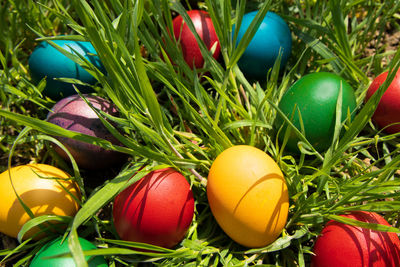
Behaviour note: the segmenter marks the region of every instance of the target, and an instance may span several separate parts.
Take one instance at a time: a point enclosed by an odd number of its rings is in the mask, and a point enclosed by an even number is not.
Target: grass
[[[75,261],[83,267],[86,263],[77,241],[78,236],[88,237],[102,249],[84,253],[105,255],[111,266],[138,265],[140,261],[158,265],[218,266],[243,266],[259,264],[275,266],[308,266],[315,237],[328,219],[338,220],[338,214],[352,210],[367,210],[382,213],[394,228],[372,225],[362,225],[378,230],[398,232],[399,189],[398,172],[400,161],[397,134],[387,135],[372,124],[370,118],[388,83],[367,103],[362,103],[371,78],[388,69],[390,81],[400,64],[400,51],[386,51],[384,46],[377,46],[374,56],[367,56],[365,50],[372,40],[382,41],[389,27],[399,30],[399,3],[395,1],[299,1],[204,1],[197,4],[210,12],[221,44],[221,59],[217,61],[210,56],[205,46],[201,45],[206,64],[204,68],[193,71],[187,66],[175,41],[170,38],[173,14],[182,14],[190,27],[194,29],[185,13],[186,6],[197,7],[193,1],[120,1],[51,0],[45,1],[9,1],[1,5],[1,71],[0,149],[11,158],[1,157],[1,172],[11,165],[35,161],[66,167],[80,183],[84,195],[82,207],[65,232]],[[206,177],[212,161],[225,149],[236,144],[248,144],[261,148],[275,159],[285,174],[290,194],[290,210],[288,222],[280,238],[267,247],[255,249],[244,248],[230,240],[216,224],[209,209],[205,192]],[[35,85],[30,82],[27,60],[37,40],[49,39],[60,34],[68,34],[71,39],[91,41],[107,71],[106,76],[82,59],[75,58],[94,75],[101,85],[95,88],[97,94],[108,98],[119,107],[120,118],[109,118],[114,124],[103,121],[124,146],[115,146],[106,141],[83,135],[77,135],[43,121],[48,110],[55,101],[41,97],[44,84]],[[161,164],[171,165],[179,169],[191,183],[196,198],[196,214],[188,233],[180,246],[172,250],[151,247],[153,254],[140,251],[150,245],[119,241],[111,224],[110,204],[118,192],[156,166]],[[298,156],[289,155],[277,140],[273,122],[279,110],[277,106],[282,95],[296,80],[309,72],[328,71],[344,77],[355,90],[358,105],[356,118],[346,125],[336,124],[343,132],[325,153],[305,152]],[[293,51],[284,73],[279,76],[278,64],[263,81],[250,81],[245,78],[236,64],[255,31],[256,21],[245,39],[235,47],[231,30],[235,21],[239,22],[244,13],[259,8],[259,18],[270,9],[280,14],[289,24],[293,34]],[[56,157],[49,144],[56,141],[52,136],[70,137],[129,154],[130,159],[115,176],[106,177],[104,183],[94,184],[86,178],[91,174],[75,166],[71,167]],[[46,240],[21,242],[16,248],[6,248],[0,251],[4,262],[25,266]],[[46,216],[29,221],[22,231],[54,218]]]

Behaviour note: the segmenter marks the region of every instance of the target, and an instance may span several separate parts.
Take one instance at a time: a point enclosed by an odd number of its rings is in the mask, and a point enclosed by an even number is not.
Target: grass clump
[[[82,192],[88,192],[81,209],[68,226],[66,233],[74,259],[82,267],[86,262],[77,240],[78,236],[90,237],[102,249],[84,253],[92,255],[105,255],[111,266],[124,266],[140,264],[206,266],[214,265],[243,266],[260,264],[278,266],[308,266],[314,241],[325,222],[346,211],[363,210],[379,212],[398,230],[399,190],[398,170],[400,162],[397,134],[388,135],[374,127],[370,120],[380,98],[399,67],[400,51],[387,51],[377,44],[373,56],[364,51],[383,39],[389,28],[399,29],[399,3],[395,1],[302,1],[298,0],[258,1],[121,1],[50,0],[46,1],[9,1],[1,6],[3,34],[1,38],[1,78],[0,148],[5,155],[11,153],[11,164],[29,161],[45,162],[69,168],[81,181]],[[275,159],[284,173],[289,188],[290,202],[289,219],[281,237],[267,247],[252,249],[242,247],[230,240],[217,225],[208,206],[205,188],[208,171],[214,158],[226,148],[240,144],[253,145],[265,151]],[[86,40],[92,42],[108,74],[86,65],[101,86],[96,86],[96,93],[111,100],[120,111],[120,118],[111,118],[114,124],[103,122],[123,145],[117,146],[89,136],[77,135],[44,122],[45,114],[54,102],[41,96],[44,84],[31,84],[26,62],[37,40],[47,40],[65,34],[75,40]],[[169,250],[119,240],[111,223],[110,210],[113,197],[129,184],[142,177],[154,166],[160,164],[173,165],[190,180],[196,199],[195,217],[186,237],[176,249]],[[345,134],[339,135],[326,152],[317,153],[304,150],[300,155],[289,154],[277,140],[274,123],[280,98],[293,83],[306,73],[326,71],[338,74],[351,84],[357,96],[357,114],[353,121],[335,126]],[[236,47],[232,27],[245,13],[256,8],[261,18],[269,9],[281,15],[288,23],[293,35],[293,51],[285,70],[279,74],[279,60],[263,81],[248,81],[236,64],[248,43],[248,38]],[[173,16],[180,13],[193,31],[185,11],[189,7],[206,9],[214,22],[221,45],[221,60],[215,60],[200,41],[200,47],[205,60],[205,68],[193,70],[185,63],[180,48],[170,36]],[[89,174],[75,165],[71,167],[56,156],[48,143],[56,142],[51,136],[69,137],[128,154],[131,160],[119,170],[113,170],[100,184],[84,180]],[[1,251],[5,263],[11,260],[17,265],[26,265],[43,242],[28,241]],[[368,103],[363,103],[365,93],[372,78],[384,70],[389,70],[388,80]],[[1,171],[7,168],[6,157],[1,157]],[[248,30],[249,38],[255,33],[255,25]],[[393,227],[380,227],[384,231],[393,231]],[[148,248],[155,252],[142,252]]]

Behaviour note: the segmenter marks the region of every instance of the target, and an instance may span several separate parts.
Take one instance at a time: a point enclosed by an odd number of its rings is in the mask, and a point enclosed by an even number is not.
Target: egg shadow
[[[200,12],[200,14],[199,14],[202,27],[202,37],[203,41],[207,48],[211,43],[211,34],[212,30],[210,30],[210,28],[207,23],[206,18],[209,17]]]
[[[35,217],[43,215],[54,215],[67,214],[64,216],[73,216],[78,209],[78,205],[74,199],[70,196],[64,190],[60,185],[56,188],[63,191],[57,192],[47,189],[33,189],[29,191],[23,193],[19,195],[22,200],[29,208],[33,213]],[[6,223],[8,225],[12,225],[21,220],[24,215],[26,215],[26,212],[22,206],[18,199],[15,199],[7,214]],[[28,237],[38,231],[37,227],[33,228],[23,237]],[[71,185],[65,186],[67,191],[75,190],[76,193],[77,189],[73,184],[69,184]],[[60,202],[61,198],[64,201]]]

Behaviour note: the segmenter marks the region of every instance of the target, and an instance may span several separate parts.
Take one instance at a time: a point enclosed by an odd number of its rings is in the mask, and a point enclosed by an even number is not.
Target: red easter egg
[[[204,60],[197,42],[194,35],[181,16],[180,15],[173,19],[173,29],[175,38],[180,42],[185,60],[190,67],[202,68],[204,64]],[[213,47],[215,47],[213,56],[216,60],[219,56],[220,52],[220,44],[211,19],[209,15],[206,11],[198,10],[192,10],[187,12],[188,15],[191,19],[199,36],[203,41],[210,52]]]
[[[177,171],[171,168],[166,168],[151,172],[138,181],[133,184],[117,195],[114,202],[113,211],[113,219],[116,230],[122,240],[146,243],[164,247],[171,248],[178,244],[184,237],[192,221],[194,213],[194,198],[189,184],[183,175]]]
[[[371,119],[376,123],[379,128],[383,128],[394,123],[400,123],[400,70],[396,73],[395,77],[383,95]],[[366,102],[375,92],[385,81],[389,72],[384,72],[375,78],[369,87],[366,96]],[[396,124],[383,129],[388,133],[395,133],[400,132],[400,124]]]
[[[396,233],[382,232],[359,227],[352,226],[331,220],[326,225],[317,239],[313,251],[316,255],[312,257],[312,266],[315,267],[368,267],[393,267],[400,266],[400,242]],[[385,225],[389,226],[388,222],[383,217],[373,212],[356,211],[341,216],[365,222]]]

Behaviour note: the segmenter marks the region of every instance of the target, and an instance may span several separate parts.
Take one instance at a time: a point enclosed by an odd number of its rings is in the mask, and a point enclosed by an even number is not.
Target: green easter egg
[[[56,255],[70,252],[68,245],[68,241],[65,239],[63,243],[61,237],[48,243],[43,247],[39,251],[33,259],[29,267],[76,267],[74,260],[70,257],[66,257],[50,258],[46,259],[47,257],[51,257]],[[89,267],[107,267],[108,265],[104,258],[100,256],[92,257],[87,256],[86,259],[88,263]],[[83,238],[79,238],[80,244],[83,250],[89,250],[96,249],[95,245]]]
[[[301,120],[303,121],[305,136],[310,143],[317,151],[321,152],[326,150],[331,145],[334,133],[336,116],[336,107],[338,100],[340,88],[342,88],[342,95],[341,118],[342,123],[346,118],[348,113],[351,113],[354,118],[353,112],[356,107],[356,100],[354,92],[351,86],[342,78],[334,74],[325,72],[319,72],[306,75],[293,84],[283,96],[279,104],[279,108],[291,121],[297,129],[301,131]],[[290,152],[300,152],[297,145],[300,140],[294,131],[292,131],[286,147]],[[279,128],[284,122],[283,118],[278,115],[276,121],[276,127]],[[284,136],[284,130],[279,134],[279,139],[282,143]]]

